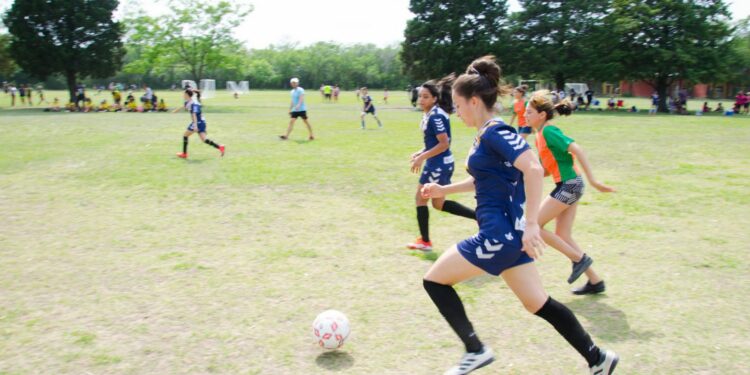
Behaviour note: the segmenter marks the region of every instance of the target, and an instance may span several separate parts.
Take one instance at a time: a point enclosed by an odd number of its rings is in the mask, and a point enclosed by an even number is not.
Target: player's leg
[[[309,133],[309,140],[314,140],[314,137],[312,128],[307,116],[305,114],[303,117],[303,121],[305,124]]]
[[[293,116],[290,120],[288,127],[284,135],[278,136],[283,140],[287,140],[292,131],[297,118]]]
[[[605,375],[611,374],[619,359],[614,352],[602,350],[596,346],[590,336],[584,329],[571,310],[547,295],[542,285],[540,277],[534,263],[527,263],[505,270],[501,275],[507,284],[528,311],[542,318],[552,325],[563,338],[584,357],[593,373]]]
[[[555,233],[568,244],[581,252],[582,252],[581,248],[575,241],[572,236],[572,230],[576,215],[578,206],[578,201],[572,205],[555,219],[556,223]],[[584,286],[574,290],[574,294],[591,294],[600,293],[605,290],[605,286],[604,282],[601,278],[595,271],[593,267],[590,267],[584,271],[589,280]]]
[[[548,195],[543,202],[540,208],[539,215],[539,223],[541,228],[541,236],[548,245],[559,251],[569,258],[573,263],[573,269],[568,279],[569,284],[573,282],[588,269],[593,261],[584,253],[578,249],[573,247],[556,234],[544,228],[546,224],[570,208],[570,206]]]
[[[432,246],[429,234],[429,209],[427,205],[428,199],[423,198],[421,192],[423,184],[420,180],[415,195],[415,199],[417,219],[420,236],[414,242],[407,245],[409,249],[428,251],[432,250]]]
[[[495,359],[492,351],[484,346],[476,334],[472,325],[467,316],[463,303],[453,287],[453,285],[480,275],[484,273],[484,271],[466,260],[459,252],[455,244],[442,255],[428,271],[424,277],[423,284],[426,291],[440,312],[465,345],[466,353],[460,361],[459,365],[449,370],[446,374],[465,374],[490,363]]]
[[[177,156],[181,158],[187,158],[188,154],[187,151],[188,147],[189,137],[195,132],[189,129],[185,131],[183,135],[183,149],[182,153],[178,153]]]
[[[360,117],[361,121],[361,127],[364,131],[365,127],[365,120],[366,112],[362,112]]]

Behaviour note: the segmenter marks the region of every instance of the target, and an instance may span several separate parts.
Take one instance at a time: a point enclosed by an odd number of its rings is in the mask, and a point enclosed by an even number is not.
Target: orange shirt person
[[[524,85],[520,85],[513,90],[514,101],[513,106],[513,111],[509,125],[513,126],[514,120],[518,117],[518,132],[525,140],[532,131],[532,129],[527,123],[525,114],[526,108],[526,103],[525,96],[529,86]]]

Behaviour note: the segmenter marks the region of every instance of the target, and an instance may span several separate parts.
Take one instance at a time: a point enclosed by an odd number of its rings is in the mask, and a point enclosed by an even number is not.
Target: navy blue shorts
[[[534,260],[524,252],[519,247],[477,234],[458,243],[457,248],[459,252],[466,260],[488,273],[493,275],[498,276],[505,270],[521,265],[532,262]],[[515,235],[520,235],[514,231]]]
[[[375,108],[376,107],[372,106],[367,110],[363,110],[363,113],[371,113],[369,114],[375,115]]]
[[[529,126],[518,127],[518,134],[531,134],[532,132],[532,128]]]
[[[200,133],[206,133],[206,122],[202,120],[198,121],[197,128],[197,132]],[[195,132],[196,128],[193,123],[189,123],[187,129],[189,131]]]
[[[428,160],[425,164],[419,182],[422,185],[429,183],[436,183],[440,185],[447,185],[451,183],[451,179],[454,171],[454,167],[453,156],[451,155],[446,157],[436,157]],[[448,160],[448,163],[443,162]],[[433,160],[438,159],[440,160]]]

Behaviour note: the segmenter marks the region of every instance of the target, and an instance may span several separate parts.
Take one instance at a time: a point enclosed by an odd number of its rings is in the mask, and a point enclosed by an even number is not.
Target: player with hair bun
[[[445,375],[458,375],[467,374],[494,361],[495,357],[491,349],[481,342],[468,318],[462,302],[453,285],[486,273],[502,277],[527,310],[549,322],[587,361],[591,374],[607,375],[612,373],[619,359],[615,352],[599,349],[571,311],[546,293],[533,260],[540,256],[544,245],[538,220],[544,173],[538,159],[515,129],[492,115],[498,95],[506,94],[501,83],[501,71],[493,56],[485,56],[472,62],[467,69],[453,84],[453,99],[458,117],[469,126],[477,129],[477,135],[466,162],[470,178],[446,186],[428,182],[423,188],[423,198],[441,198],[453,193],[474,192],[477,203],[476,215],[479,227],[478,234],[462,241],[445,251],[424,276],[423,284],[426,291],[440,312],[464,344],[466,352],[458,364],[447,371]],[[488,317],[499,322],[509,318],[500,314]]]

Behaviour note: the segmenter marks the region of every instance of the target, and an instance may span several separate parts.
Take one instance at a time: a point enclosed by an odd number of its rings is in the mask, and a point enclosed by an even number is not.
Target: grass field
[[[226,158],[192,138],[189,161],[175,158],[189,115],[145,113],[45,113],[37,109],[8,109],[8,97],[0,95],[0,213],[0,374],[436,374],[455,364],[463,348],[422,289],[421,277],[435,258],[405,251],[402,246],[417,235],[413,196],[418,177],[409,173],[408,155],[421,147],[420,114],[410,109],[404,93],[392,93],[391,105],[380,105],[379,92],[373,94],[385,127],[360,130],[354,93],[344,93],[341,104],[323,104],[316,93],[309,92],[309,113],[318,139],[309,143],[300,124],[288,143],[277,140],[287,123],[288,92],[253,92],[236,100],[224,92],[204,102],[210,138],[228,145]],[[703,374],[750,373],[749,263],[750,118],[587,113],[556,122],[585,148],[599,178],[620,190],[610,196],[587,190],[576,224],[577,241],[594,257],[596,269],[607,279],[608,293],[595,297],[579,297],[569,294],[567,259],[550,248],[538,265],[549,293],[573,309],[598,343],[621,354],[620,374]],[[477,374],[584,374],[585,363],[546,322],[527,313],[500,279],[481,277],[457,287],[479,334],[497,353],[497,362]],[[342,351],[324,353],[313,345],[309,326],[317,313],[332,307],[348,314],[353,332]],[[438,252],[476,232],[476,223],[432,210],[431,229]],[[474,133],[454,118],[453,149],[459,160],[467,153]],[[168,93],[168,104],[179,103],[179,93]],[[455,198],[471,205],[471,194]],[[467,174],[459,167],[454,181]]]

